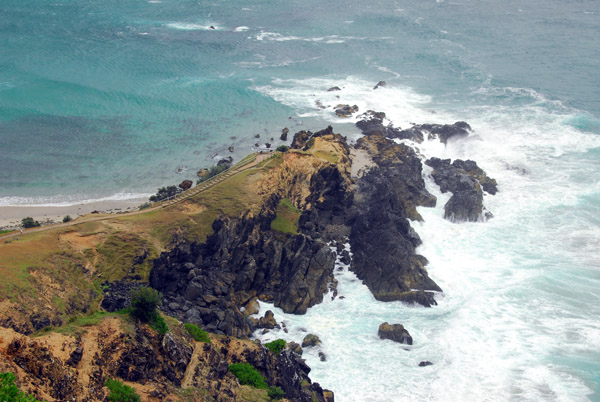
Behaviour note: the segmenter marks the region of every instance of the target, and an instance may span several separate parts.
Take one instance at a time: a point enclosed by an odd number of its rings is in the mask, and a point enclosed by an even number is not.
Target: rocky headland
[[[483,204],[483,193],[496,194],[498,184],[472,161],[431,159],[426,161],[402,139],[418,143],[425,140],[458,141],[473,131],[467,123],[459,122],[449,125],[419,125],[403,130],[385,123],[385,114],[368,110],[356,124],[365,135],[352,145],[331,127],[315,132],[301,131],[294,134],[289,150],[224,181],[218,188],[149,213],[50,233],[43,243],[47,253],[24,263],[32,293],[14,294],[5,289],[0,306],[0,326],[4,327],[0,353],[1,370],[15,372],[21,387],[46,400],[104,400],[106,393],[105,378],[117,378],[132,386],[147,400],[179,400],[187,392],[199,392],[217,401],[248,400],[248,390],[228,371],[229,363],[248,362],[260,372],[270,386],[280,387],[289,401],[333,401],[333,393],[310,381],[300,345],[291,344],[279,354],[249,339],[258,328],[266,331],[280,326],[270,312],[256,318],[257,300],[268,301],[288,313],[301,314],[322,301],[327,291],[336,297],[335,261],[338,256],[365,283],[378,301],[397,301],[431,307],[442,290],[427,273],[427,259],[415,251],[422,242],[410,222],[422,220],[417,207],[435,207],[437,200],[425,187],[423,162],[432,168],[432,177],[442,192],[453,193],[445,208],[446,218],[455,222],[481,221],[492,217]],[[120,312],[130,304],[131,290],[147,285],[161,292],[161,310],[171,329],[162,335],[144,324],[121,318]],[[412,345],[413,340],[402,326],[384,324],[379,336]],[[184,331],[182,323],[194,324],[210,333],[211,344],[195,341]],[[69,321],[92,312],[104,316],[85,327],[68,327]],[[3,242],[1,251],[16,253],[25,249],[20,242]],[[345,116],[356,112],[355,107],[339,107]],[[71,282],[60,279],[59,270],[65,269]],[[31,334],[42,329],[46,331],[36,338]],[[343,246],[349,242],[353,258]],[[281,131],[286,140],[289,129]]]

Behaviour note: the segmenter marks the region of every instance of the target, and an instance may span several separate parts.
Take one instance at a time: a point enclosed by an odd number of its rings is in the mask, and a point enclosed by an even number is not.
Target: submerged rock
[[[359,110],[358,106],[356,105],[351,106],[347,104],[340,104],[335,107],[335,112],[338,117],[350,117]]]
[[[398,343],[411,345],[413,344],[413,340],[408,331],[404,328],[402,324],[390,324],[386,322],[380,324],[378,331],[378,336],[382,339],[388,339]]]

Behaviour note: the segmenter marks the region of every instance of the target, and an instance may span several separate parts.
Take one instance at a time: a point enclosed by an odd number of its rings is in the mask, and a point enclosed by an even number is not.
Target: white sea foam
[[[316,333],[323,341],[322,351],[327,355],[327,362],[320,362],[317,350],[307,350],[304,355],[312,368],[311,379],[334,391],[338,401],[470,400],[503,401],[586,401],[593,391],[576,363],[564,364],[563,359],[583,360],[588,356],[599,356],[600,323],[599,270],[600,219],[594,213],[600,192],[600,167],[597,159],[585,156],[587,151],[600,147],[600,136],[580,131],[568,124],[576,112],[527,88],[487,88],[478,95],[506,97],[505,103],[486,106],[463,106],[459,111],[429,112],[434,106],[430,98],[393,84],[373,91],[373,83],[350,77],[343,79],[274,80],[272,85],[255,88],[280,102],[333,123],[348,121],[335,116],[332,107],[339,103],[359,104],[361,112],[370,109],[385,112],[395,125],[406,127],[411,123],[468,121],[475,131],[467,138],[444,145],[435,139],[415,145],[423,158],[434,157],[472,159],[499,183],[499,193],[484,196],[484,204],[496,217],[484,223],[453,223],[443,219],[443,207],[451,194],[442,194],[430,176],[431,168],[423,166],[427,189],[439,199],[436,208],[417,208],[425,221],[411,223],[424,242],[417,251],[429,260],[428,271],[445,292],[437,298],[439,305],[431,309],[408,307],[398,303],[377,303],[365,286],[346,268],[336,274],[343,299],[329,300],[311,308],[304,316],[288,315],[270,305],[261,304],[261,313],[272,308],[276,319],[286,322],[289,332],[277,331],[255,335],[266,341],[279,338],[300,342],[307,332]],[[404,323],[416,342],[409,348],[377,339],[377,326],[383,321]],[[422,359],[435,363],[428,367],[417,367]],[[326,92],[330,86],[339,86],[342,91]],[[316,99],[329,108],[321,109],[315,106]]]
[[[215,23],[200,24],[196,23],[172,22],[174,23],[169,23],[165,24],[166,27],[178,30],[190,31],[199,30],[221,30],[224,28]]]
[[[249,27],[245,26],[239,26],[234,29],[235,32],[241,32],[248,31],[249,29]]]
[[[52,196],[26,197],[0,197],[0,207],[25,207],[29,206],[34,207],[62,207],[83,204],[88,204],[107,201],[124,201],[145,200],[153,194],[149,193],[130,193],[120,192],[107,196],[96,198],[80,198],[75,195],[70,195],[66,196],[62,195]]]

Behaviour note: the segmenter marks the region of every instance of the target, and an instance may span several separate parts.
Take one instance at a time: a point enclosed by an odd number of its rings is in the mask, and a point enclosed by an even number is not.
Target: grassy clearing
[[[301,211],[297,208],[287,199],[281,199],[278,204],[277,208],[276,217],[271,223],[271,229],[280,232],[290,234],[298,234],[298,227]]]

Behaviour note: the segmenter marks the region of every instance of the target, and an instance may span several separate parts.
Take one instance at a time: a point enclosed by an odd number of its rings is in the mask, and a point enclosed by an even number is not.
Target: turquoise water
[[[334,390],[339,401],[462,400],[571,401],[600,399],[600,256],[600,97],[600,3],[594,0],[504,1],[448,0],[398,1],[261,1],[257,2],[139,1],[66,1],[60,2],[3,0],[0,9],[0,205],[39,204],[68,204],[83,200],[133,198],[151,193],[159,186],[194,177],[195,171],[229,154],[227,147],[234,144],[238,160],[257,143],[278,145],[279,130],[319,129],[328,124],[354,138],[357,131],[326,106],[347,103],[386,112],[394,124],[405,127],[411,123],[469,121],[475,132],[469,139],[446,147],[433,142],[418,145],[422,155],[476,160],[499,184],[500,192],[484,202],[496,217],[485,224],[452,224],[442,219],[445,197],[424,172],[430,190],[440,197],[437,208],[420,210],[426,222],[413,224],[424,241],[420,252],[428,258],[430,275],[445,291],[435,309],[423,309],[376,302],[347,271],[340,274],[341,291],[347,298],[312,308],[305,317],[284,317],[297,328],[284,336],[298,336],[305,327],[324,337],[328,362],[320,362],[316,353],[307,353],[314,380]],[[404,322],[416,341],[411,351],[379,341],[373,333],[380,321]],[[423,369],[415,366],[421,360],[431,360],[435,365]],[[377,81],[386,80],[387,87],[372,90]],[[343,91],[325,92],[336,84]]]

